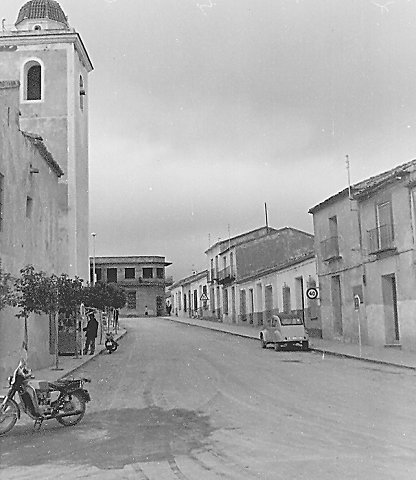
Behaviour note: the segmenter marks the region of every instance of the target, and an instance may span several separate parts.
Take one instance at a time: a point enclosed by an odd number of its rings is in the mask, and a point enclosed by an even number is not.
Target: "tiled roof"
[[[26,19],[48,19],[56,21],[68,26],[67,18],[64,13],[58,2],[54,0],[31,0],[22,6],[19,12],[17,20],[16,25],[25,20]]]
[[[351,194],[354,199],[359,199],[369,195],[389,184],[397,180],[401,180],[401,176],[406,175],[416,170],[416,159],[400,165],[392,169],[357,183],[351,186]],[[349,189],[345,187],[345,189],[332,196],[320,203],[310,209],[309,212],[313,214],[334,201],[349,194]]]
[[[54,159],[52,155],[48,150],[45,145],[41,136],[34,134],[22,131],[22,134],[37,148],[39,152],[51,168],[55,172],[58,177],[61,177],[64,173],[60,166]]]

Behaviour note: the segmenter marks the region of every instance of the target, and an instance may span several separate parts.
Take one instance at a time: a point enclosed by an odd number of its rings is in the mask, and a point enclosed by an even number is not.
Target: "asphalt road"
[[[31,422],[21,420],[8,435],[0,439],[1,479],[78,479],[197,480],[286,479],[329,480],[360,479],[395,480],[416,478],[416,379],[415,372],[307,352],[278,352],[260,349],[259,342],[159,319],[148,318],[123,322],[128,331],[114,355],[100,354],[78,373],[90,376],[94,380],[89,386],[92,401],[82,422],[74,427],[63,427],[51,420],[38,431],[33,431]]]

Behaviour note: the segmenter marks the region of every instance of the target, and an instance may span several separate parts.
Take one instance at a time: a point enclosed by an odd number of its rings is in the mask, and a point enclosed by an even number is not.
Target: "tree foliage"
[[[108,308],[120,308],[124,306],[126,302],[126,296],[123,290],[111,284],[108,284],[99,282],[94,285],[83,288],[83,296],[82,294],[83,301],[86,307],[89,307],[104,311]]]

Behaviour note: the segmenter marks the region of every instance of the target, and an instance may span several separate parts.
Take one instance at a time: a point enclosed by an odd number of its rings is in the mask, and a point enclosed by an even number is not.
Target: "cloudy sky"
[[[416,0],[63,0],[59,1],[71,24],[81,35],[96,69],[90,74],[90,230],[96,232],[96,255],[163,255],[174,264],[167,271],[177,279],[206,267],[204,250],[217,241],[264,225],[264,202],[268,207],[270,225],[274,227],[292,226],[312,233],[312,219],[307,209],[347,186],[346,155],[350,158],[352,183],[416,158]],[[0,16],[13,24],[23,1],[1,0]]]

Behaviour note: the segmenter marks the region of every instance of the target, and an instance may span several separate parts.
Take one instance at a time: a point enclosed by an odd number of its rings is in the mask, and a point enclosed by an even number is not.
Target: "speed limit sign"
[[[318,289],[314,287],[310,288],[309,287],[306,291],[306,294],[307,298],[312,300],[317,299],[318,295]]]

